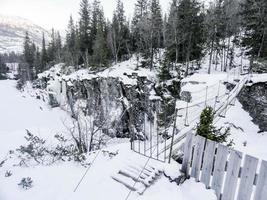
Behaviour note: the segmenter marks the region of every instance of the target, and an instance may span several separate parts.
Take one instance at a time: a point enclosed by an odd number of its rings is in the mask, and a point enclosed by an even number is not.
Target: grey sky
[[[53,27],[58,30],[65,30],[67,25],[70,14],[73,14],[74,19],[78,19],[78,15],[80,0],[0,0],[0,14],[16,16],[22,17],[28,19],[41,26],[47,29],[51,29]],[[101,0],[101,3],[104,8],[105,14],[106,17],[111,18],[114,9],[116,5],[116,0]],[[124,4],[125,9],[127,16],[132,16],[134,7],[136,0],[121,0]],[[160,0],[164,13],[169,8],[170,0]],[[94,0],[88,0],[91,2]]]

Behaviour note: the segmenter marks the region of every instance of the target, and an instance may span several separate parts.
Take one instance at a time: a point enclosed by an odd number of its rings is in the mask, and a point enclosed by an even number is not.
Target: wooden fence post
[[[242,158],[242,153],[238,151],[232,150],[230,154],[230,156],[227,169],[225,182],[222,198],[222,200],[233,200],[235,196],[238,179],[239,172]]]
[[[187,179],[190,175],[189,174],[190,165],[192,156],[192,147],[193,141],[192,143],[193,137],[193,132],[192,134],[191,132],[187,134],[186,141],[184,147],[184,154],[183,158],[182,167],[181,171],[186,174]]]
[[[254,197],[254,200],[266,200],[267,194],[267,161],[262,161],[260,169],[259,177],[256,185],[256,189]]]
[[[201,169],[202,157],[203,153],[205,144],[205,138],[198,135],[195,137],[196,141],[193,157],[194,158],[192,164],[191,178],[192,177],[193,177],[197,180],[195,181],[199,181],[200,167]]]
[[[239,189],[238,193],[237,200],[250,200],[253,188],[253,184],[255,177],[256,172],[258,163],[258,159],[248,155],[246,155],[245,158],[244,166],[242,167],[241,178]]]

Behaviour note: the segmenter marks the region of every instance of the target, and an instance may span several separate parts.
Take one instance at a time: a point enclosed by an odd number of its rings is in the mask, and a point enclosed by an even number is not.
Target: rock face
[[[107,130],[107,134],[113,137],[131,137],[131,131],[134,131],[137,138],[142,139],[145,137],[142,133],[145,116],[144,113],[147,115],[148,123],[152,122],[154,118],[154,113],[158,107],[160,98],[158,99],[151,99],[151,95],[150,93],[153,89],[153,84],[143,77],[136,77],[136,84],[130,85],[123,83],[119,78],[111,77],[96,77],[91,79],[79,80],[66,80],[62,79],[56,80],[52,80],[52,84],[50,79],[45,78],[41,79],[41,83],[43,89],[47,88],[55,97],[58,101],[60,106],[68,104],[69,99],[73,102],[75,109],[79,106],[79,108],[85,115],[92,116],[95,120],[96,126],[105,121],[107,122],[105,127]],[[56,88],[62,88],[60,89],[54,89]],[[60,86],[55,86],[56,85],[62,85]]]
[[[101,127],[105,121],[104,127],[106,134],[115,137],[131,137],[135,133],[134,139],[139,139],[143,140],[147,137],[144,133],[144,126],[151,131],[150,127],[156,128],[154,120],[157,116],[159,126],[165,127],[166,123],[171,123],[173,119],[171,116],[175,113],[175,99],[177,99],[180,91],[180,82],[173,80],[168,82],[166,86],[159,84],[155,74],[147,76],[151,72],[144,68],[136,70],[131,70],[132,61],[129,61],[129,67],[124,63],[99,72],[94,72],[84,69],[68,73],[65,70],[71,68],[61,64],[56,65],[49,70],[38,75],[39,79],[36,82],[36,87],[47,91],[51,97],[51,106],[58,104],[62,109],[69,111],[74,119],[81,113],[92,121],[90,127],[92,123],[97,127]],[[142,72],[149,71],[146,73]]]
[[[248,111],[252,118],[253,118],[253,122],[259,126],[261,132],[263,132],[267,131],[267,82],[263,83],[258,83],[254,84],[251,86],[246,86],[241,92],[238,97],[238,99],[243,106],[244,110]]]

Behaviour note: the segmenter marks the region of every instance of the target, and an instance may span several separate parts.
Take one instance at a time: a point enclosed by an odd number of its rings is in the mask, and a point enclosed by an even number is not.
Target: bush
[[[22,179],[18,185],[22,187],[22,188],[28,190],[26,189],[32,188],[32,184],[33,182],[31,178],[29,177],[25,178],[22,178]]]
[[[66,139],[61,135],[55,135],[55,139],[57,140],[57,145],[53,147],[49,147],[46,145],[46,141],[37,136],[34,136],[30,131],[26,130],[28,135],[24,138],[28,141],[28,145],[20,146],[16,151],[21,161],[20,160],[19,166],[23,166],[22,165],[26,166],[39,164],[44,165],[51,165],[56,162],[65,161],[73,161],[78,162],[85,166],[89,164],[85,163],[86,158],[83,153],[82,155],[79,151],[73,144],[68,144]]]
[[[215,141],[221,143],[227,142],[227,138],[230,134],[230,129],[229,127],[223,132],[225,133],[221,133],[222,129],[223,128],[217,129],[213,125],[214,116],[214,112],[212,108],[210,107],[206,107],[202,112],[200,118],[200,122],[197,127],[197,134],[206,138],[210,140]]]

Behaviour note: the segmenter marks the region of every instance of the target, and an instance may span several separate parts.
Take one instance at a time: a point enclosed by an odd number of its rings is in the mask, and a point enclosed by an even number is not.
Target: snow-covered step
[[[129,189],[133,191],[135,191],[139,194],[143,194],[147,187],[143,183],[135,181],[131,178],[123,175],[119,173],[112,176],[112,178],[116,181],[122,184]]]
[[[160,176],[162,174],[162,170],[160,169],[156,169],[155,167],[151,166],[147,166],[144,168],[141,166],[137,164],[133,165],[128,165],[119,170],[117,174],[113,175],[112,178],[116,181],[122,184],[130,190],[138,192],[139,194],[143,194],[146,189],[147,188],[151,186]]]
[[[128,177],[133,179],[134,181],[143,183],[146,187],[149,187],[152,182],[145,179],[139,177],[138,179],[138,176],[140,175],[135,175],[137,174],[130,172],[132,171],[125,170],[121,170],[120,169],[119,174],[121,174]]]

